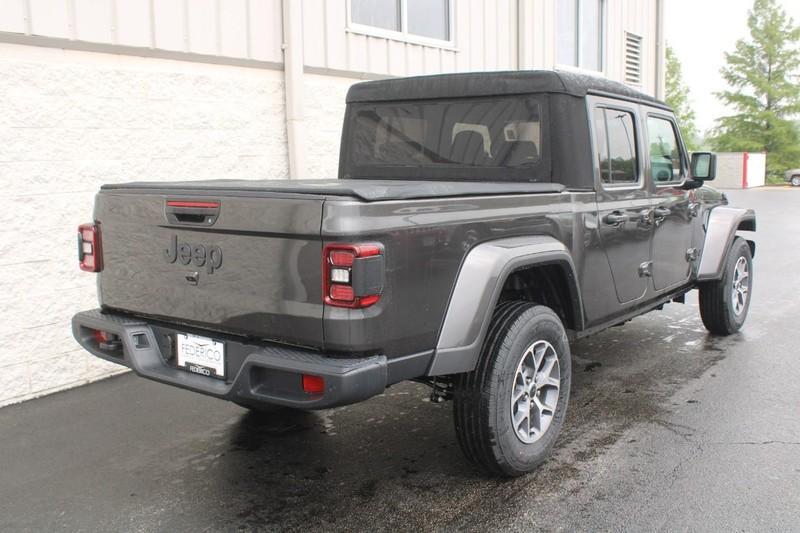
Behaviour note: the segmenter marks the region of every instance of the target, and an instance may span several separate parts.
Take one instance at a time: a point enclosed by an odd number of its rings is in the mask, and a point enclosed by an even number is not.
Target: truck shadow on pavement
[[[524,498],[527,504],[556,492],[575,491],[594,474],[593,463],[610,446],[616,443],[631,425],[642,422],[656,423],[680,433],[692,428],[669,427],[666,421],[672,392],[682,384],[702,374],[724,356],[725,345],[741,341],[741,334],[725,339],[708,336],[697,318],[697,308],[686,307],[644,317],[573,345],[573,390],[567,421],[551,458],[533,474],[515,480],[489,479],[466,462],[460,452],[453,429],[451,405],[429,403],[427,387],[409,383],[393,386],[385,394],[361,404],[314,413],[281,412],[268,415],[247,411],[209,443],[216,453],[203,453],[204,468],[185,471],[186,483],[199,483],[220,506],[209,510],[208,520],[219,527],[295,529],[409,529],[465,526],[479,508],[481,520],[490,525],[501,518],[516,498]]]
[[[656,450],[648,435],[663,439],[666,430],[687,454],[694,451],[693,428],[675,424],[677,410],[692,408],[692,380],[705,372],[704,380],[716,378],[713,366],[742,342],[767,335],[766,323],[753,323],[741,334],[722,339],[708,336],[698,318],[696,305],[673,306],[573,344],[573,388],[566,422],[550,459],[531,475],[511,480],[484,477],[463,458],[455,437],[451,403],[431,403],[427,386],[405,382],[364,403],[312,413],[283,412],[267,415],[250,412],[236,405],[146,380],[127,374],[0,411],[0,445],[7,460],[0,472],[0,530],[20,531],[65,530],[109,531],[416,530],[487,530],[524,528],[551,528],[561,510],[575,509],[577,502],[611,498],[602,482],[617,460],[649,463],[653,453],[672,453],[669,444]]]

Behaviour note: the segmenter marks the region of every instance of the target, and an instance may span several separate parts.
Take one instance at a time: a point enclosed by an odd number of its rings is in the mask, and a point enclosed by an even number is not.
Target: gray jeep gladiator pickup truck
[[[739,235],[756,230],[753,211],[729,207],[724,195],[703,184],[715,177],[716,157],[708,152],[688,156],[672,111],[663,103],[615,82],[569,73],[538,71],[430,76],[358,83],[348,91],[338,179],[299,181],[211,181],[104,185],[96,196],[93,222],[78,228],[80,268],[96,273],[100,308],[79,313],[73,319],[74,338],[93,355],[128,367],[143,377],[259,409],[275,406],[305,410],[326,408],[363,401],[406,379],[430,384],[437,399],[453,399],[456,436],[467,458],[491,474],[514,476],[530,471],[547,458],[566,415],[571,379],[570,342],[683,299],[688,291],[698,288],[702,321],[713,334],[731,335],[743,325],[751,299],[753,242]]]

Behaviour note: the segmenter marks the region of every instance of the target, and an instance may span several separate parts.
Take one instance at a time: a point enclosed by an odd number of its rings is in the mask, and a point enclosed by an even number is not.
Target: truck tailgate
[[[320,227],[323,197],[314,195],[283,195],[279,193],[245,197],[226,191],[204,191],[202,196],[187,196],[186,192],[110,190],[99,193],[96,200],[95,219],[101,228],[103,269],[97,282],[102,306],[143,315],[191,324],[205,328],[314,347],[322,346],[321,249]]]

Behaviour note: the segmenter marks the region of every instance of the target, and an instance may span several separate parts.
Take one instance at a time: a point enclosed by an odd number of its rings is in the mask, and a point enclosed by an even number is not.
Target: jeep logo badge
[[[187,266],[193,264],[198,267],[205,266],[208,274],[212,274],[216,270],[222,267],[222,251],[220,247],[215,245],[207,246],[200,244],[194,244],[183,242],[178,242],[177,235],[173,235],[169,242],[168,248],[163,251],[164,258],[169,263],[174,263],[178,261],[182,264]]]

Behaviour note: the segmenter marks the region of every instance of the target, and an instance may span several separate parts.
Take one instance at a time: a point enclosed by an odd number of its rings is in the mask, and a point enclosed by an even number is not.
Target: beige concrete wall
[[[77,225],[91,220],[93,196],[102,183],[141,180],[187,180],[221,178],[285,178],[287,173],[282,73],[274,71],[0,44],[0,179],[5,195],[5,207],[0,213],[0,339],[0,406],[96,379],[120,369],[88,355],[71,338],[69,323],[73,312],[96,307],[95,276],[78,270],[75,243]]]

